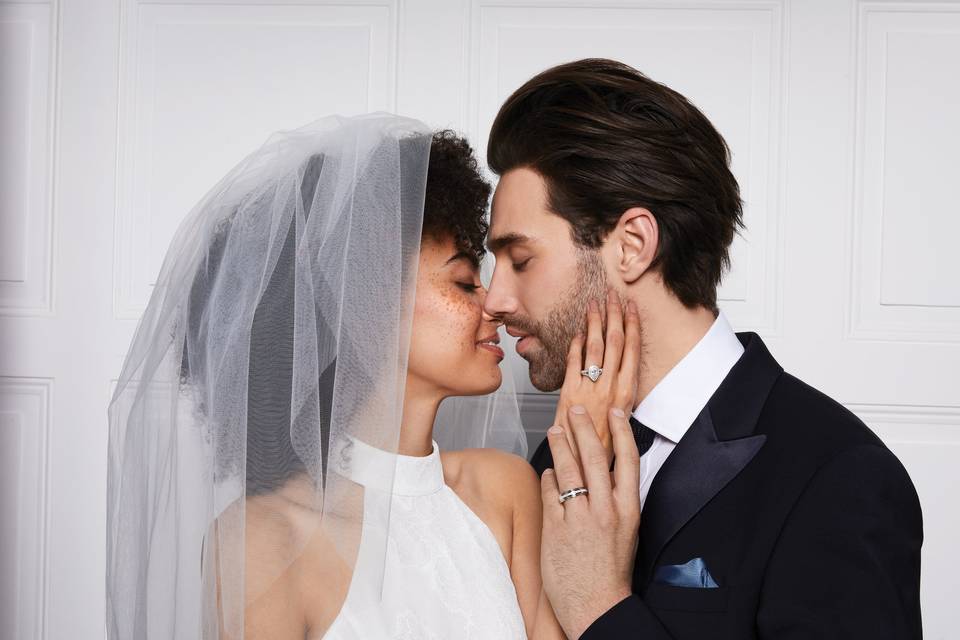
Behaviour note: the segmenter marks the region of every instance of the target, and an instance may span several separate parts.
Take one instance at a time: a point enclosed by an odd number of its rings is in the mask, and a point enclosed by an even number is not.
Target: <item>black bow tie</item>
[[[634,438],[637,445],[640,456],[643,456],[650,448],[653,442],[655,433],[654,431],[641,423],[632,416],[630,416],[629,421]]]

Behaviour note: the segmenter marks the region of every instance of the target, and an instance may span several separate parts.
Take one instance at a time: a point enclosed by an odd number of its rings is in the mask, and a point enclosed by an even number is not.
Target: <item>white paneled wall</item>
[[[683,92],[707,113],[727,139],[746,203],[747,231],[733,244],[733,268],[721,287],[721,304],[739,330],[758,330],[787,369],[848,405],[881,435],[907,466],[922,498],[926,527],[922,593],[926,638],[952,638],[957,622],[951,595],[960,592],[960,565],[953,547],[960,534],[960,487],[960,311],[960,210],[956,196],[960,142],[960,2],[862,2],[855,0],[297,0],[0,0],[0,381],[0,524],[0,639],[103,638],[106,441],[106,407],[112,384],[175,227],[217,178],[276,129],[292,128],[329,113],[396,111],[466,133],[483,155],[487,132],[501,102],[523,81],[549,65],[582,57],[616,57]],[[524,382],[527,424],[534,447],[552,417],[552,400]],[[515,355],[506,364],[524,380],[527,368]]]
[[[0,595],[0,632],[3,638],[38,638],[42,629],[43,588],[45,579],[44,548],[46,530],[44,509],[47,479],[46,449],[50,431],[49,406],[51,391],[51,380],[21,378],[16,380],[0,379],[0,465],[5,475],[0,487],[0,512],[4,513],[0,527]]]
[[[956,191],[959,174],[955,153],[960,139],[960,121],[955,117],[960,100],[960,82],[957,66],[960,56],[960,5],[923,5],[915,10],[903,3],[889,5],[870,3],[859,8],[857,77],[859,81],[856,120],[858,129],[853,258],[855,279],[851,335],[854,339],[960,343],[960,257],[955,239],[960,235],[960,206]]]
[[[747,203],[745,218],[749,230],[732,248],[733,268],[723,284],[724,308],[734,322],[777,334],[777,296],[783,285],[778,279],[777,228],[782,209],[779,203],[780,142],[782,135],[781,109],[784,68],[783,8],[780,3],[720,6],[669,5],[617,4],[583,2],[573,5],[501,6],[508,3],[481,3],[475,15],[474,77],[471,104],[474,108],[470,126],[480,150],[486,151],[486,136],[502,101],[535,73],[561,61],[590,57],[620,59],[692,98],[711,118],[735,153],[733,164]]]
[[[396,11],[391,5],[289,5],[145,4],[130,0],[124,3],[119,99],[120,109],[116,254],[115,309],[119,317],[137,318],[146,305],[168,244],[180,219],[220,177],[275,130],[296,127],[326,113],[353,113],[395,109]],[[190,158],[191,171],[184,172],[184,158]]]
[[[48,314],[51,306],[51,182],[54,129],[52,120],[54,91],[55,32],[54,13],[50,4],[0,4],[0,78],[2,82],[2,110],[0,114],[0,135],[4,149],[0,159],[0,237],[3,243],[0,252],[0,309],[9,314]]]

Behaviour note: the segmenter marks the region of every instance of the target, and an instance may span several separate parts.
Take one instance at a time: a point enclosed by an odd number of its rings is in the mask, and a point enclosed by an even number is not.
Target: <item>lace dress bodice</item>
[[[333,456],[351,461],[340,471],[365,487],[365,518],[354,574],[341,611],[324,636],[324,640],[525,640],[526,633],[513,583],[504,556],[492,532],[445,483],[439,450],[436,441],[431,454],[424,457],[396,456],[395,473],[389,487],[378,486],[383,475],[369,472],[393,464],[393,456],[356,440],[351,442],[349,456]],[[382,500],[391,500],[388,526],[375,515],[384,513]],[[386,543],[386,564],[382,567],[379,552]],[[384,570],[382,598],[379,588],[380,569]]]

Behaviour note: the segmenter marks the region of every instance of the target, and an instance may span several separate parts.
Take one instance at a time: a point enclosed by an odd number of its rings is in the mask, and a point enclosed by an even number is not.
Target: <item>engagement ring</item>
[[[599,378],[603,371],[603,369],[596,365],[590,365],[588,368],[581,371],[581,375],[588,377],[592,382],[596,382]]]

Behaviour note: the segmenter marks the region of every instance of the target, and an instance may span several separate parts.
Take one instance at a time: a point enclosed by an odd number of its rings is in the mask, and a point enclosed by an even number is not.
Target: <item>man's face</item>
[[[604,300],[607,285],[599,251],[579,248],[572,240],[570,223],[548,210],[545,181],[534,170],[519,167],[506,173],[501,178],[493,199],[488,244],[497,261],[484,305],[486,313],[502,318],[510,335],[522,337],[516,346],[518,354],[528,361],[531,381],[534,387],[542,391],[554,391],[562,385],[568,348],[573,337],[584,330],[587,305],[590,299]]]

